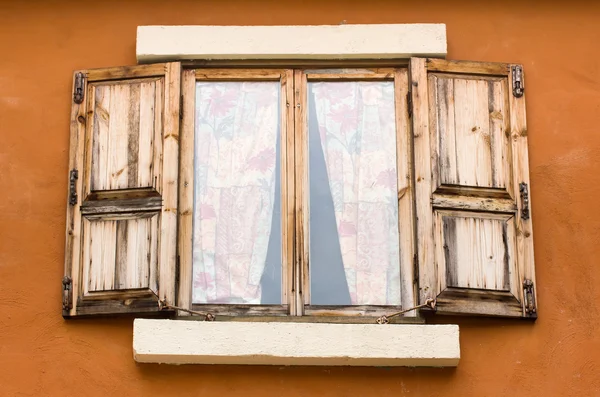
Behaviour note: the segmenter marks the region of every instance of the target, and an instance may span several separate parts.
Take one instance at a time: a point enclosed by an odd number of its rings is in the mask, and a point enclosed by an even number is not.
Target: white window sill
[[[313,26],[302,25],[288,26],[139,26],[137,32],[136,56],[139,63],[181,60],[211,60],[302,59],[401,59],[415,56],[444,58],[447,52],[446,29],[445,24],[379,24],[345,25]]]
[[[460,358],[459,329],[457,325],[423,325],[403,324],[399,325],[299,323],[215,322],[154,319],[135,319],[134,324],[133,350],[135,361],[143,363],[188,364],[297,365],[355,366],[421,366],[452,367],[457,365]]]

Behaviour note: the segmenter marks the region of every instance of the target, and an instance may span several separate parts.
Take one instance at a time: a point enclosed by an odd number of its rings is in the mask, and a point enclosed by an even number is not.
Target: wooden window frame
[[[216,318],[235,321],[363,322],[373,323],[379,316],[414,306],[418,298],[414,266],[415,242],[413,172],[411,138],[412,130],[408,112],[408,62],[367,62],[290,62],[273,64],[284,68],[264,68],[264,63],[245,61],[232,62],[190,62],[182,71],[182,117],[180,139],[178,257],[179,268],[178,306],[195,311],[214,314]],[[399,224],[401,254],[400,271],[402,306],[386,305],[324,306],[310,304],[308,245],[304,236],[308,236],[308,219],[305,215],[308,208],[307,125],[306,121],[307,81],[393,81],[396,127],[398,192]],[[196,304],[192,303],[192,234],[194,170],[195,90],[197,81],[279,81],[281,88],[281,165],[282,235],[282,305]],[[413,311],[394,318],[394,322],[424,322],[417,312]],[[187,316],[186,312],[180,312],[180,316]]]

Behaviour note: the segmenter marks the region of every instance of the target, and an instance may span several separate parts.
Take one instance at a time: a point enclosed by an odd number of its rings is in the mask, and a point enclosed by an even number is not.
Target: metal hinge
[[[529,208],[529,204],[528,187],[527,183],[521,182],[519,185],[519,189],[521,200],[521,219],[526,220],[530,218]]]
[[[66,276],[62,279],[63,291],[62,305],[63,311],[69,311],[72,307],[72,280],[70,277]]]
[[[69,176],[69,204],[74,206],[77,202],[77,196],[76,181],[78,178],[78,169],[74,169],[70,171]]]
[[[73,99],[74,103],[79,104],[83,103],[84,95],[84,75],[82,72],[78,72],[75,76],[74,86]]]
[[[407,93],[407,103],[408,117],[411,118],[413,114],[413,106],[412,97],[412,93],[413,92],[409,91]]]
[[[183,99],[183,95],[180,95],[179,113],[179,117],[181,121],[183,118],[183,105],[184,101]]]
[[[517,98],[522,97],[524,93],[523,74],[522,66],[518,65],[512,65],[512,75],[513,95]]]
[[[537,316],[536,312],[537,310],[536,306],[534,289],[534,285],[533,281],[529,279],[525,279],[523,283],[524,300],[525,308],[525,315],[529,317],[533,317]]]

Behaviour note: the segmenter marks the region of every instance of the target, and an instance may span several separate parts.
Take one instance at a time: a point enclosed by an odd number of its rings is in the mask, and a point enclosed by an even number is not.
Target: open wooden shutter
[[[175,293],[178,156],[179,148],[180,63],[148,65],[89,70],[75,72],[71,122],[69,177],[65,263],[65,276],[63,280],[63,316],[69,317],[78,315],[151,312],[159,310],[158,299],[174,303]]]
[[[534,261],[530,206],[526,119],[522,67],[518,65],[413,58],[410,65],[413,108],[413,126],[414,142],[420,303],[434,297],[437,301],[437,311],[442,313],[475,314],[514,317],[536,317]]]

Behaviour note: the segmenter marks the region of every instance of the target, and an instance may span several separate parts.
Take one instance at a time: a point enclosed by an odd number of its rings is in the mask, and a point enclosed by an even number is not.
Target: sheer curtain
[[[270,234],[275,200],[279,200],[276,183],[277,143],[279,132],[279,82],[198,82],[196,87],[195,152],[194,169],[195,175],[194,200],[193,303],[225,303],[256,304],[261,303],[261,280],[265,267],[270,238],[281,238]],[[282,244],[270,242],[276,247]]]
[[[400,305],[399,241],[398,226],[396,138],[394,106],[394,87],[392,82],[317,82],[309,84],[309,156],[310,213],[310,234],[311,298],[315,304],[349,304]],[[336,262],[336,256],[341,256],[345,286],[338,287],[340,272],[333,268],[342,266]],[[333,232],[326,222],[330,211],[335,214],[335,228]],[[325,171],[320,169],[323,156]],[[349,295],[349,302],[345,301],[344,295]]]

